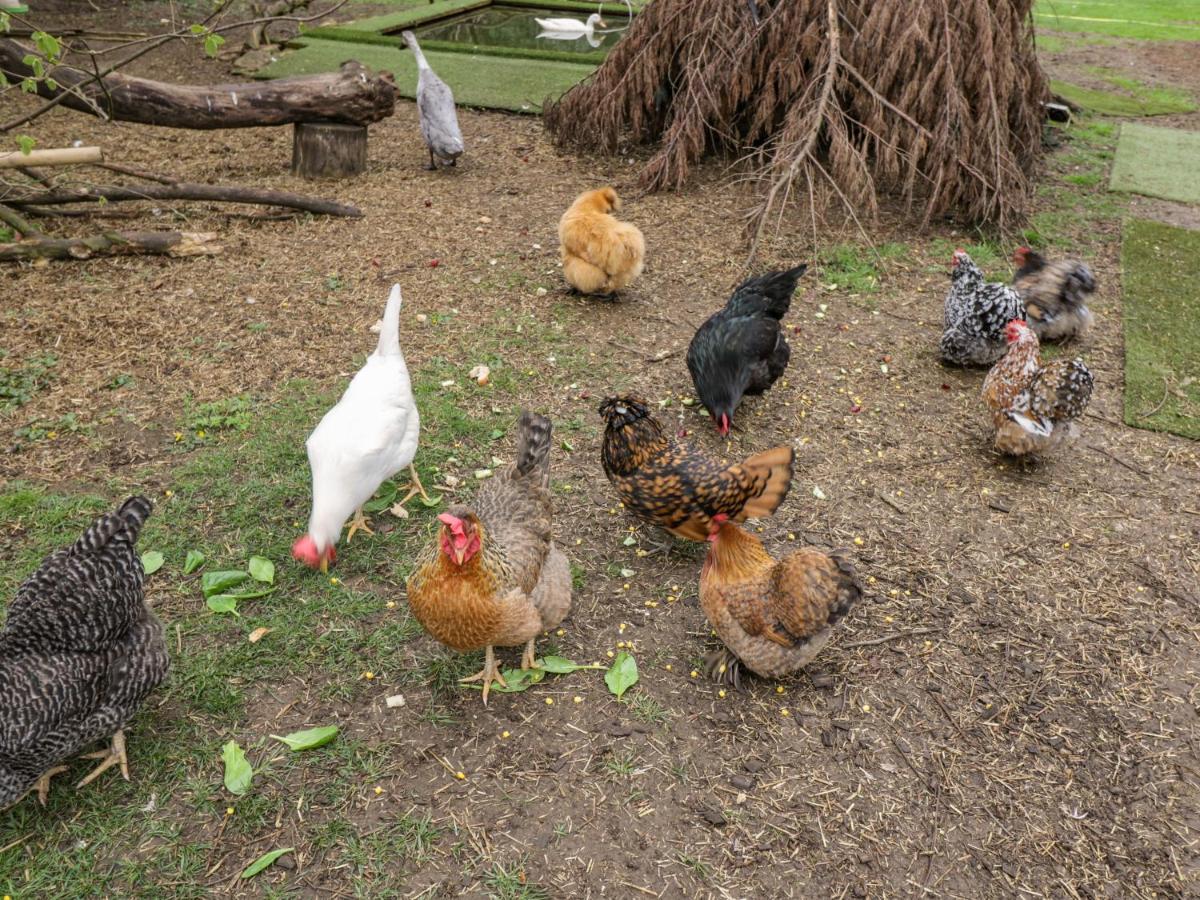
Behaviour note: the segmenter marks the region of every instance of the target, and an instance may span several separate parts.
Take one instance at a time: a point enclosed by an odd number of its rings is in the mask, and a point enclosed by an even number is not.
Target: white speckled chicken
[[[1004,354],[1004,327],[1010,320],[1023,317],[1024,309],[1020,296],[1013,287],[999,282],[986,282],[982,273],[966,252],[960,249],[953,254],[952,284],[944,304],[944,328],[940,346],[942,359],[949,363],[965,366],[982,366],[992,364]]]
[[[414,616],[436,640],[460,652],[487,649],[484,670],[466,681],[482,681],[485,705],[492,682],[506,685],[494,657],[494,646],[525,645],[521,668],[534,668],[536,636],[560,624],[570,608],[572,580],[568,561],[552,539],[553,511],[549,483],[549,459],[552,431],[550,419],[523,411],[517,425],[517,458],[507,469],[485,483],[471,505],[457,504],[438,517],[443,525],[407,583],[408,600]]]
[[[129,779],[123,729],[153,689],[164,680],[170,666],[162,625],[143,601],[143,569],[135,544],[152,505],[143,497],[131,497],[114,513],[98,518],[73,545],[50,554],[19,589],[0,632],[0,810],[12,805],[33,789],[44,804],[52,776],[67,769],[61,764],[98,739],[111,739],[111,750],[88,755],[104,761],[79,783],[80,788],[114,765]]]
[[[348,543],[358,529],[372,534],[361,509],[383,483],[406,467],[410,469],[411,487],[402,504],[418,493],[429,499],[412,464],[417,450],[420,426],[419,416],[399,339],[400,287],[394,284],[386,306],[377,347],[351,382],[337,404],[327,412],[305,443],[312,474],[313,500],[307,532],[293,544],[293,558],[324,573],[336,557],[335,545],[347,520],[354,514],[347,537]]]
[[[710,548],[703,567],[700,582],[700,603],[708,620],[727,649],[708,656],[707,665],[709,676],[738,686],[741,664],[764,678],[777,678],[794,673],[809,663],[828,642],[834,628],[861,597],[861,588],[850,563],[838,555],[828,555],[809,547],[798,549],[777,561],[768,554],[759,540],[721,514],[712,519],[709,538]]]
[[[995,430],[994,446],[1002,452],[1015,456],[1036,455],[1053,449],[1075,433],[1074,421],[1081,416],[1089,403],[1093,387],[1093,376],[1080,359],[1054,361],[1043,365],[1039,359],[1039,339],[1023,320],[1014,320],[1006,326],[1007,353],[988,373],[983,386],[983,398],[989,410]]]

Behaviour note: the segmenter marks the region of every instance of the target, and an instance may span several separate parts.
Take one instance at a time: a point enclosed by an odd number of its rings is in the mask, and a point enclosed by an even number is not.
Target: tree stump
[[[305,178],[338,178],[360,174],[365,170],[367,161],[367,127],[363,125],[301,122],[294,125],[292,172]]]

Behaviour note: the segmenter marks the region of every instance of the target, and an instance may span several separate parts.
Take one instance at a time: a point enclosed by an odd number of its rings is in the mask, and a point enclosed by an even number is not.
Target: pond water
[[[585,22],[589,14],[497,5],[492,6],[417,28],[416,33],[420,39],[452,42],[487,47],[504,47],[528,50],[548,50],[585,53],[610,50],[630,23],[627,15],[605,15],[606,28],[598,29],[590,38],[581,34],[558,34],[544,31],[535,18],[569,18]]]

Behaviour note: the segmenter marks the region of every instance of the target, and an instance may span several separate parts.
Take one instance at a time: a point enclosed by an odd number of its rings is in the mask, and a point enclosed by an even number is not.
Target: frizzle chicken
[[[940,345],[942,359],[949,363],[965,366],[989,366],[1004,354],[1004,326],[1013,319],[1022,317],[1024,308],[1020,296],[1013,287],[999,282],[987,282],[982,272],[965,251],[959,249],[953,253],[952,284],[944,304],[944,327]]]
[[[1027,247],[1019,247],[1014,254],[1014,263],[1018,266],[1012,282],[1024,305],[1024,317],[1040,340],[1061,340],[1082,336],[1091,327],[1093,316],[1086,304],[1086,298],[1096,290],[1096,283],[1090,268],[1081,261],[1068,259],[1049,262],[1040,254]]]
[[[442,524],[435,541],[427,550],[407,583],[408,601],[415,617],[437,641],[462,653],[486,648],[484,670],[465,681],[481,680],[485,705],[492,682],[506,686],[494,657],[494,647],[525,644],[521,669],[535,667],[535,636],[558,625],[567,615],[571,599],[571,571],[567,560],[552,539],[552,500],[549,488],[549,462],[552,428],[549,418],[523,411],[517,425],[517,460],[482,486],[472,505],[457,504],[438,517]]]
[[[12,805],[33,788],[45,804],[51,776],[67,770],[63,763],[96,740],[111,739],[111,750],[87,755],[104,761],[77,785],[82,787],[115,765],[126,779],[130,778],[123,729],[168,671],[169,661],[162,625],[143,601],[144,571],[135,544],[152,507],[144,497],[131,497],[114,513],[100,517],[70,546],[50,554],[17,591],[0,634],[0,810]]]
[[[828,555],[809,547],[798,549],[777,561],[768,554],[759,539],[735,525],[723,515],[714,516],[710,528],[710,545],[700,578],[700,602],[705,615],[727,649],[708,656],[706,667],[711,677],[739,686],[741,664],[763,678],[776,678],[791,674],[808,664],[827,643],[834,628],[861,597],[861,587],[849,562],[837,554]]]
[[[605,399],[598,410],[607,423],[602,449],[602,465],[625,507],[641,520],[659,525],[683,539],[706,541],[712,517],[722,514],[735,521],[771,515],[785,499],[791,484],[794,451],[788,447],[775,447],[734,465],[722,464],[699,449],[668,436],[640,398],[628,396]]]
[[[724,307],[703,323],[694,336],[687,352],[687,365],[700,400],[709,412],[722,436],[729,434],[733,415],[745,394],[758,395],[769,389],[785,370],[790,357],[790,350],[780,321],[788,311],[799,278],[805,273],[807,266],[801,265],[790,270],[773,272],[745,280],[734,292]]]
[[[1053,449],[1075,433],[1074,421],[1082,416],[1089,402],[1093,388],[1093,376],[1081,359],[1052,361],[1043,365],[1039,359],[1039,339],[1023,320],[1014,320],[1006,326],[1007,353],[989,372],[984,382],[982,393],[995,429],[994,444],[999,451],[1015,456],[1036,455]]]

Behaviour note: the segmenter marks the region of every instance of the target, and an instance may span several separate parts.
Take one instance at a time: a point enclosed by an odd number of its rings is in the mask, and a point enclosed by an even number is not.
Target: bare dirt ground
[[[444,725],[419,716],[429,689],[408,690],[405,710],[384,710],[378,689],[320,709],[363,737],[381,761],[373,780],[385,790],[321,805],[321,770],[306,770],[285,787],[310,805],[281,804],[276,822],[245,845],[299,847],[297,865],[236,885],[246,854],[225,835],[221,818],[178,797],[159,812],[214,849],[206,885],[246,896],[269,890],[304,896],[480,896],[493,892],[466,858],[514,861],[524,882],[554,897],[1195,897],[1200,873],[1199,655],[1200,461],[1195,443],[1121,424],[1122,354],[1118,228],[1106,221],[1078,235],[1099,279],[1097,326],[1081,347],[1098,385],[1080,444],[1040,466],[1005,461],[989,451],[978,396],[983,373],[944,369],[935,359],[948,257],[929,248],[977,239],[946,222],[921,233],[899,219],[880,223],[872,238],[906,244],[872,293],[833,289],[819,264],[804,281],[790,315],[794,353],[785,383],[743,407],[740,432],[724,446],[699,412],[678,402],[692,392],[682,354],[694,330],[742,276],[741,195],[715,164],[684,193],[638,196],[636,159],[579,159],[554,149],[536,119],[463,111],[468,153],[456,172],[426,174],[414,106],[401,102],[394,117],[372,128],[369,173],[353,181],[309,184],[287,174],[292,135],[284,129],[199,134],[101,122],[59,110],[36,123],[40,146],[96,141],[112,159],[202,181],[268,186],[335,197],[362,206],[366,218],[268,221],[200,204],[171,204],[118,224],[219,232],[226,252],[213,258],[96,260],[2,269],[4,348],[11,360],[53,351],[59,379],[3,425],[7,447],[17,426],[72,414],[92,431],[28,444],[0,459],[0,474],[68,492],[85,487],[118,496],[136,470],[156,489],[171,484],[175,423],[185,405],[248,393],[267,404],[280,385],[297,376],[337,385],[363,350],[392,280],[406,291],[402,339],[412,371],[438,356],[459,363],[477,325],[561,309],[579,351],[562,367],[544,361],[517,399],[561,421],[584,421],[554,465],[563,493],[558,534],[585,576],[559,649],[576,660],[600,659],[620,641],[632,641],[643,671],[639,689],[660,710],[638,718],[595,682],[563,681],[560,689],[497,697],[486,710],[472,692],[454,696]],[[629,525],[600,471],[597,402],[616,390],[671,401],[661,415],[713,450],[734,458],[784,442],[797,447],[796,477],[786,505],[761,528],[776,552],[795,540],[849,548],[868,594],[809,672],[780,687],[759,681],[725,696],[689,671],[714,644],[695,601],[701,551],[641,556],[621,543]],[[559,214],[578,191],[608,182],[617,188],[651,248],[645,276],[616,304],[571,298],[561,290],[554,231]],[[360,840],[415,808],[450,835],[385,892],[347,861],[347,842],[312,847],[310,828],[340,818]],[[319,718],[313,685],[291,678],[249,710],[245,729],[281,733],[295,721]],[[147,56],[135,73],[204,83],[226,79],[227,67],[190,52]],[[799,215],[760,266],[813,258],[812,235]],[[114,417],[111,380],[127,372],[135,380]],[[851,226],[830,226],[817,250],[856,238]],[[397,560],[394,578],[371,587],[397,597],[409,560]],[[507,334],[498,351],[531,366],[518,336]],[[452,326],[434,331],[414,321],[458,309]],[[28,105],[5,101],[4,118]],[[394,667],[414,650],[397,647]]]

